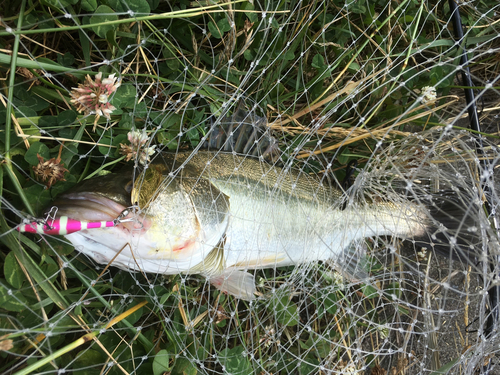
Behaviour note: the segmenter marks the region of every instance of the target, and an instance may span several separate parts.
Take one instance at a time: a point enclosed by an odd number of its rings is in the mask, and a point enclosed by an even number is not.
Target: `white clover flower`
[[[378,325],[377,328],[377,332],[378,330],[381,339],[386,339],[388,336],[389,338],[389,328],[385,325]]]
[[[345,282],[343,275],[339,272],[335,270],[331,270],[333,271],[324,271],[323,275],[327,281],[332,283],[340,290],[345,290],[346,286]]]
[[[426,86],[421,89],[422,99],[422,101],[424,104],[428,102],[436,100],[437,96],[435,87],[431,86]]]
[[[263,343],[264,347],[267,348],[274,344],[279,345],[280,345],[280,340],[276,340],[276,333],[275,329],[271,326],[266,326],[265,329],[264,335],[260,338],[259,343]]]
[[[417,251],[417,257],[419,260],[423,260],[427,259],[427,255],[428,249],[426,247],[422,247],[418,253]]]
[[[102,79],[102,72],[99,72],[95,77],[95,82],[88,74],[84,83],[79,85],[77,88],[72,88],[71,95],[72,99],[71,102],[75,105],[77,112],[83,112],[86,114],[96,114],[95,124],[99,120],[100,116],[103,116],[110,120],[110,115],[116,108],[108,102],[108,98],[121,84],[117,79],[113,73],[108,78]]]
[[[156,145],[150,146],[146,146],[150,141],[145,129],[143,129],[140,131],[134,129],[127,134],[130,145],[120,144],[120,154],[125,155],[126,157],[126,161],[137,158],[139,162],[143,165],[150,161],[150,157],[155,153]]]

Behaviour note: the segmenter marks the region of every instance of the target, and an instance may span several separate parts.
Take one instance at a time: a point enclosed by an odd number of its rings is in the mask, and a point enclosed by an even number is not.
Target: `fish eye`
[[[133,181],[131,181],[127,183],[125,187],[125,191],[130,194],[132,192],[133,186]]]

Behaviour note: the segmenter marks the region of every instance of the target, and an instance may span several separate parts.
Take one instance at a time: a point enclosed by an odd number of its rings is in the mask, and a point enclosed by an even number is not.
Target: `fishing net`
[[[5,2],[0,25],[0,65],[2,89],[0,112],[1,269],[0,278],[0,372],[10,374],[443,374],[499,374],[498,285],[500,247],[498,241],[498,150],[500,7],[496,1],[403,1],[161,2],[157,0],[49,0],[42,2]],[[282,235],[275,252],[299,247],[303,255],[293,265],[252,267],[248,262],[241,271],[250,273],[256,289],[251,298],[239,298],[223,288],[229,277],[218,284],[202,273],[206,259],[188,272],[144,272],[136,244],[126,253],[134,267],[115,267],[108,257],[82,255],[63,235],[18,233],[18,225],[38,220],[41,227],[57,215],[56,198],[92,177],[117,181],[140,195],[155,164],[168,166],[158,186],[148,197],[159,197],[191,170],[197,155],[207,155],[212,167],[198,168],[186,194],[207,194],[210,201],[219,199],[203,183],[215,175],[219,156],[235,170],[246,161],[259,168],[263,178],[252,185],[244,178],[226,178],[248,203],[248,234],[242,234],[259,261],[259,244],[271,242],[266,236]],[[311,260],[323,243],[319,232],[337,235],[329,259]],[[310,192],[302,197],[293,189],[304,178]],[[308,216],[319,203],[323,204],[323,217]],[[382,231],[379,224],[390,222],[394,229]],[[294,233],[282,234],[283,227],[297,228]],[[141,221],[140,212],[126,216]],[[289,209],[275,210],[278,201]],[[476,118],[481,128],[470,128]],[[105,243],[119,241],[110,236]]]

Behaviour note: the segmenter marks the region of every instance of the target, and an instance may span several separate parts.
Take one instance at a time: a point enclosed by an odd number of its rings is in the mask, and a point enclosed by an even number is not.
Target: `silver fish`
[[[89,180],[73,191],[62,196],[55,202],[60,216],[64,215],[76,220],[98,221],[115,219],[130,206],[139,207],[138,213],[130,213],[118,226],[111,228],[86,230],[66,235],[78,251],[87,254],[97,262],[131,270],[165,274],[201,274],[222,291],[247,300],[254,298],[256,291],[254,277],[248,270],[301,264],[322,260],[331,260],[355,279],[363,276],[363,270],[355,263],[364,256],[358,243],[368,237],[388,235],[404,238],[421,236],[427,229],[427,216],[418,205],[404,199],[400,204],[378,201],[345,204],[346,196],[339,190],[322,183],[320,179],[297,170],[280,168],[260,161],[255,158],[227,153],[199,152],[195,153],[162,154],[162,162],[153,163],[133,181],[131,173],[104,176]]]

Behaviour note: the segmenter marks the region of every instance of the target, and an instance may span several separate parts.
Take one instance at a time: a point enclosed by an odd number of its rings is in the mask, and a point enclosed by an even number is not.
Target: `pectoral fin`
[[[200,273],[208,277],[211,275],[218,275],[222,272],[225,267],[224,248],[225,238],[223,238],[215,248],[204,258],[202,262],[190,268],[188,273]]]

